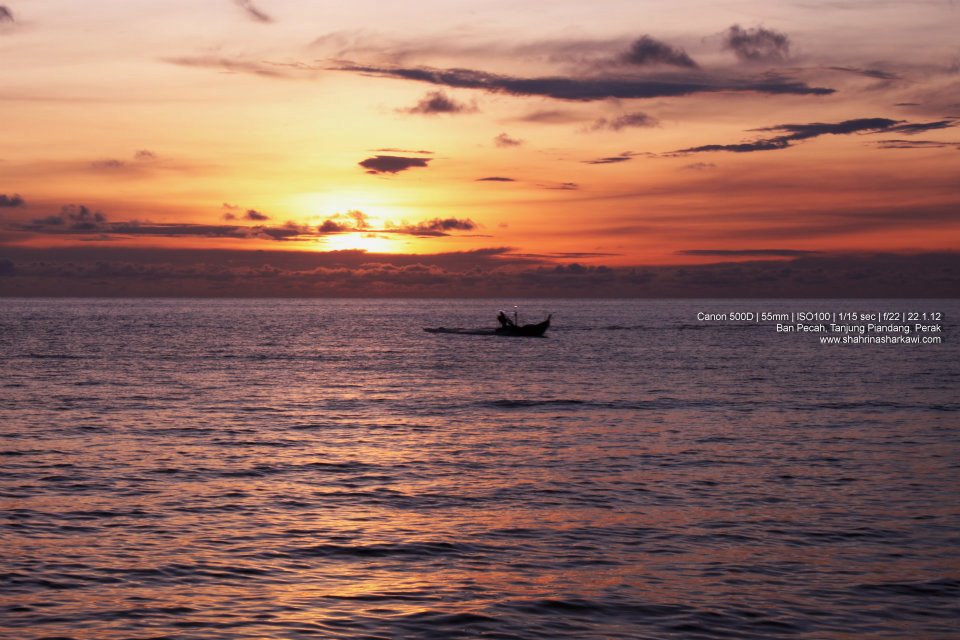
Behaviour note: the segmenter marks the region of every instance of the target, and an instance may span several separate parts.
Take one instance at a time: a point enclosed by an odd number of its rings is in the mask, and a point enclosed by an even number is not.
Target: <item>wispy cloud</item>
[[[506,133],[501,133],[494,138],[494,145],[500,148],[507,148],[520,146],[525,142],[521,139],[510,136]]]
[[[476,231],[480,225],[468,218],[433,218],[417,222],[395,224],[390,222],[375,228],[366,214],[356,210],[334,215],[317,225],[311,225],[288,222],[282,225],[202,224],[171,222],[162,223],[138,220],[112,221],[102,212],[83,205],[70,204],[62,207],[58,213],[24,222],[9,222],[5,228],[17,231],[48,235],[95,236],[103,240],[142,236],[165,237],[191,237],[283,241],[310,240],[331,234],[354,233],[396,234],[423,237],[441,237],[460,232]],[[270,216],[249,208],[242,216],[228,212],[223,219],[230,221],[242,220],[257,223],[268,221]]]
[[[885,140],[879,140],[874,143],[878,148],[885,149],[920,149],[943,148],[953,148],[960,149],[960,142],[951,142],[922,140],[889,139]]]
[[[621,60],[627,63],[640,66],[655,65],[667,65],[693,69],[699,67],[685,51],[671,46],[648,35],[644,35],[632,43],[628,51],[622,55]]]
[[[266,221],[270,219],[270,216],[253,209],[248,209],[244,215],[244,219],[251,221]]]
[[[782,77],[772,77],[740,79],[713,77],[705,74],[683,75],[659,75],[655,77],[592,76],[588,77],[552,76],[525,78],[468,69],[440,69],[429,67],[400,67],[350,64],[336,64],[332,69],[374,76],[422,82],[455,88],[474,89],[519,96],[539,96],[571,101],[591,101],[615,98],[628,99],[680,96],[702,93],[729,92],[750,92],[770,94],[825,95],[833,93],[834,89],[810,86],[802,82]]]
[[[849,73],[864,76],[870,78],[881,80],[898,80],[902,78],[897,74],[879,69],[875,69],[844,66],[828,66],[827,69]]]
[[[425,237],[450,235],[448,234],[453,231],[471,231],[476,229],[477,225],[471,219],[448,218],[435,218],[430,220],[411,225],[394,228],[389,228],[380,230],[384,232],[396,232]]]
[[[909,135],[913,135],[930,131],[950,128],[956,126],[958,119],[954,118],[950,119],[921,123],[905,123],[890,127],[887,131],[903,133]]]
[[[8,7],[0,5],[0,24],[7,23],[11,23],[15,22],[14,16]]]
[[[57,232],[65,231],[70,232],[82,232],[86,233],[99,230],[105,227],[107,221],[105,216],[102,212],[93,210],[84,205],[69,204],[63,206],[57,214],[38,219],[34,219],[31,224],[21,228],[29,230],[40,231],[51,229]]]
[[[459,102],[451,98],[441,91],[429,92],[412,107],[397,110],[403,113],[424,115],[455,114],[473,113],[477,111],[477,106]]]
[[[90,168],[97,170],[113,170],[122,169],[126,166],[125,162],[118,159],[103,159],[90,162]]]
[[[255,6],[251,0],[233,0],[235,5],[242,9],[247,17],[254,21],[262,23],[269,23],[273,22],[272,17],[262,11]]]
[[[25,200],[18,194],[13,194],[9,196],[5,194],[0,194],[0,208],[11,208],[24,207],[26,204]]]
[[[371,150],[377,153],[401,153],[410,154],[431,155],[435,152],[428,150],[414,150],[399,148],[379,148]]]
[[[217,69],[225,73],[247,74],[269,78],[282,79],[300,77],[296,72],[299,68],[291,67],[289,71],[285,67],[268,63],[221,56],[205,55],[201,56],[184,56],[163,58],[164,62],[180,66]]]
[[[482,182],[515,182],[515,179],[506,177],[494,176],[489,177],[479,178],[475,181]]]
[[[543,124],[568,124],[581,122],[586,118],[572,111],[552,109],[548,110],[539,110],[531,112],[519,117],[515,118],[516,121]]]
[[[615,164],[629,161],[639,155],[645,155],[639,153],[628,151],[623,152],[623,153],[613,156],[604,157],[583,161],[584,163],[597,165],[610,164]]]
[[[683,250],[675,252],[679,255],[716,257],[794,257],[814,255],[822,252],[807,250],[784,249],[695,249],[691,250]]]
[[[746,142],[731,144],[710,144],[693,147],[674,152],[679,154],[703,152],[723,151],[739,153],[784,149],[792,146],[796,142],[826,135],[845,135],[858,133],[897,132],[911,135],[927,131],[951,127],[955,125],[954,120],[945,120],[923,123],[912,123],[884,118],[860,118],[833,123],[784,124],[761,128],[754,131],[786,132],[782,135]]]
[[[790,53],[790,39],[786,34],[770,29],[759,27],[745,29],[736,24],[728,29],[724,35],[724,47],[733,52],[741,61],[762,63],[783,62],[789,59]]]
[[[682,169],[692,171],[705,171],[717,168],[717,165],[713,163],[701,162],[697,162],[689,164],[683,166]]]
[[[654,117],[642,112],[635,112],[611,118],[601,118],[594,121],[588,130],[595,131],[605,130],[614,131],[619,131],[626,128],[646,128],[658,126],[659,121]]]

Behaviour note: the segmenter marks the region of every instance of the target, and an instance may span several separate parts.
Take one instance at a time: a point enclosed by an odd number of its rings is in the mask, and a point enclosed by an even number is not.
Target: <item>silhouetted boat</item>
[[[491,335],[513,337],[542,337],[549,327],[551,322],[552,314],[546,319],[540,323],[519,325],[510,323],[494,329],[488,329],[480,328],[476,329],[439,327],[435,328],[424,328],[424,331],[431,333],[441,333],[465,335]]]

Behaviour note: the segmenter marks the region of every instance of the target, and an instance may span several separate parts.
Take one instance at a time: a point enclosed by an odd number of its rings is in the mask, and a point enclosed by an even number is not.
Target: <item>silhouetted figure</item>
[[[510,328],[516,326],[514,322],[501,310],[498,314],[497,318],[502,328]]]

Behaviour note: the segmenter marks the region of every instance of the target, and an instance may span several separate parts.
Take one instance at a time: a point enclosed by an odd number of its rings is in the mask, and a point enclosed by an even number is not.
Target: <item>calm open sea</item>
[[[959,301],[534,301],[522,305],[529,322],[555,313],[547,339],[427,334],[424,326],[492,326],[497,309],[518,301],[142,300],[2,300],[0,304],[0,637],[13,639],[412,638],[960,638],[960,352],[956,342]],[[898,310],[943,312],[944,344],[821,346],[816,335],[779,335],[769,324],[698,323],[696,312]]]

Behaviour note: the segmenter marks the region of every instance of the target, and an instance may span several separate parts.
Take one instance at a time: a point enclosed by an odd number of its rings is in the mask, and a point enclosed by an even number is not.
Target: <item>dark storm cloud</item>
[[[244,12],[251,20],[262,23],[269,23],[274,20],[268,15],[254,6],[251,0],[233,0],[235,5],[241,8]]]
[[[648,35],[644,35],[632,43],[628,51],[622,55],[622,60],[627,63],[640,66],[651,65],[669,65],[692,69],[699,67],[689,56],[686,52],[681,49],[675,48]]]
[[[476,179],[476,181],[483,182],[515,182],[515,179],[506,177],[494,176],[490,176],[492,177],[487,177]]]
[[[591,131],[605,130],[615,131],[619,131],[626,128],[644,128],[657,126],[659,122],[656,118],[641,112],[626,114],[613,118],[601,118],[594,121],[590,128]]]
[[[825,95],[834,93],[833,89],[808,86],[802,82],[776,77],[743,80],[735,79],[713,79],[704,75],[646,78],[607,76],[581,78],[560,76],[524,78],[468,69],[439,69],[427,67],[396,67],[349,64],[340,64],[333,69],[380,77],[388,77],[428,83],[456,88],[476,89],[519,96],[540,96],[572,101],[590,101],[614,98],[633,99],[690,95],[700,93],[731,91],[776,94]]]
[[[14,194],[9,196],[5,194],[0,194],[0,208],[9,208],[24,207],[26,204],[24,199],[18,194]]]
[[[427,167],[430,160],[429,158],[416,158],[387,155],[379,155],[366,159],[357,163],[371,174],[379,174],[388,173],[393,174],[417,167]]]
[[[500,148],[507,148],[521,146],[524,141],[518,138],[514,138],[505,133],[502,133],[494,138],[494,145]]]
[[[833,123],[783,124],[753,130],[755,131],[785,132],[785,135],[736,144],[714,144],[697,146],[674,152],[679,154],[703,152],[722,151],[738,153],[784,149],[792,146],[794,142],[810,139],[825,135],[846,135],[859,133],[898,132],[910,135],[931,130],[940,129],[954,126],[955,121],[947,120],[925,123],[912,123],[884,118],[860,118]]]
[[[244,219],[252,221],[265,221],[270,219],[269,216],[262,213],[252,209],[248,209],[244,215]]]
[[[732,51],[741,60],[751,62],[783,62],[789,58],[790,42],[789,38],[786,34],[762,27],[745,29],[735,24],[724,33],[724,48]]]
[[[884,71],[879,69],[869,69],[853,67],[837,66],[830,66],[826,69],[846,72],[880,80],[899,80],[901,77],[891,72]]]
[[[408,108],[398,110],[404,113],[425,115],[473,113],[478,109],[474,106],[458,102],[454,100],[441,91],[428,92],[415,106]]]
[[[715,257],[793,257],[813,255],[821,253],[817,251],[785,249],[754,249],[732,250],[708,249],[698,249],[696,250],[684,250],[676,252],[679,255]]]

